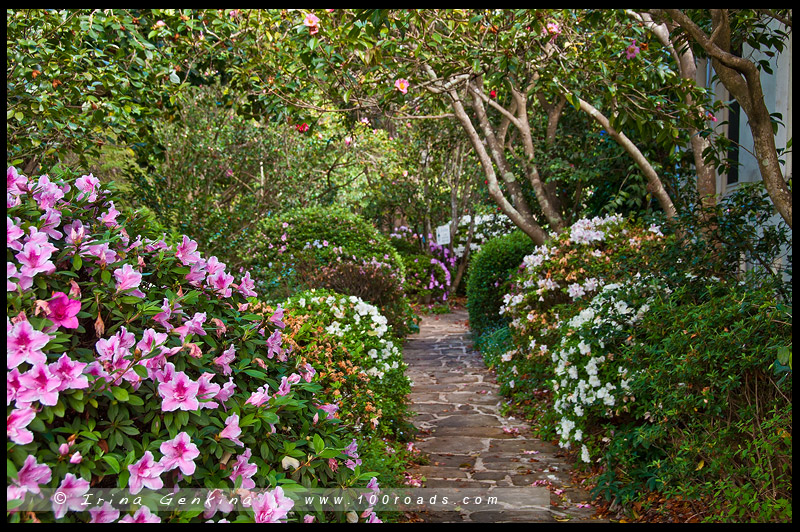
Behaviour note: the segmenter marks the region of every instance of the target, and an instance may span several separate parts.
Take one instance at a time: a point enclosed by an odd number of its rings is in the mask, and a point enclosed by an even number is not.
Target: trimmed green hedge
[[[503,301],[503,296],[506,292],[506,283],[522,262],[523,258],[534,251],[535,245],[523,232],[516,230],[510,234],[489,240],[473,258],[469,267],[469,275],[466,289],[470,326],[474,334],[480,336],[486,329],[507,323],[508,319],[498,314]]]

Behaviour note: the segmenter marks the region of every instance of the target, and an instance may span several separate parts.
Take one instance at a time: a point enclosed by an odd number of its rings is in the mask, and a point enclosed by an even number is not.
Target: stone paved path
[[[475,508],[462,508],[457,512],[427,512],[419,516],[429,522],[485,522],[514,521],[537,522],[587,519],[594,513],[593,509],[578,508],[576,504],[587,502],[589,497],[586,491],[571,484],[568,464],[556,455],[558,447],[532,437],[528,426],[524,422],[500,415],[502,400],[494,375],[485,367],[481,355],[473,350],[466,323],[468,318],[466,311],[460,310],[450,314],[424,317],[418,334],[411,337],[404,347],[404,359],[409,366],[407,373],[412,381],[411,410],[417,413],[412,422],[420,431],[417,447],[430,456],[430,463],[416,471],[426,478],[426,488],[484,488],[488,490],[514,486],[530,486],[537,480],[550,482],[550,501],[543,490],[526,490],[540,495],[525,503],[515,503],[514,507],[500,511],[481,511]],[[513,429],[518,429],[519,435],[513,435]]]

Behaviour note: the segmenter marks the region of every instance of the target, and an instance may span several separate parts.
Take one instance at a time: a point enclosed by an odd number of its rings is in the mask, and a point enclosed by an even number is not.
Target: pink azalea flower
[[[116,509],[113,506],[110,502],[106,501],[102,507],[93,507],[88,510],[91,516],[90,523],[110,523],[115,522],[119,518],[120,512]]]
[[[85,201],[91,203],[95,202],[97,198],[97,194],[100,184],[100,180],[91,174],[80,177],[76,181],[74,186],[82,192],[78,194],[77,199],[79,201],[85,198]]]
[[[273,314],[269,319],[272,323],[281,329],[285,329],[285,324],[282,320],[284,316],[284,310],[281,306],[281,304],[278,304],[277,308]]]
[[[113,201],[109,201],[110,206],[108,210],[102,214],[98,220],[105,225],[110,228],[118,227],[119,225],[116,220],[116,219],[120,213],[115,207]]]
[[[224,375],[231,375],[232,371],[230,364],[235,358],[235,346],[231,345],[228,349],[223,352],[221,356],[214,358],[214,364],[221,367]]]
[[[77,464],[81,463],[82,459],[82,454],[78,451],[73,454],[69,461],[72,464]]]
[[[135,346],[141,351],[142,355],[147,355],[156,347],[161,345],[167,340],[168,336],[166,333],[157,333],[153,328],[149,328],[144,331],[142,340],[140,340]]]
[[[52,374],[48,366],[40,364],[35,366],[26,372],[20,375],[19,380],[22,388],[18,393],[17,402],[28,403],[35,401],[39,401],[42,405],[52,406],[57,405],[61,380],[58,376]]]
[[[15,167],[9,167],[7,170],[7,193],[9,194],[18,195],[26,193],[28,189],[28,179],[26,176],[19,174]]]
[[[22,243],[17,241],[25,234],[22,228],[15,224],[15,223],[11,218],[7,216],[7,247],[17,251],[22,251]]]
[[[20,372],[15,368],[10,371],[7,371],[7,405],[10,405],[12,401],[15,401],[19,392],[21,389],[21,385],[19,381]]]
[[[118,522],[123,523],[158,523],[162,520],[156,515],[152,514],[149,508],[145,506],[141,506],[133,515],[127,515]]]
[[[146,295],[138,289],[142,279],[142,274],[134,270],[130,264],[125,264],[120,268],[116,269],[113,274],[117,282],[116,287],[117,292],[121,292],[131,290],[130,296],[131,295],[142,298]]]
[[[40,217],[40,220],[44,220],[44,224],[40,229],[40,231],[46,233],[49,237],[57,240],[62,238],[63,234],[55,229],[61,224],[61,211],[51,208],[46,210],[46,213]]]
[[[210,518],[219,510],[226,514],[232,511],[233,507],[229,497],[226,497],[220,489],[214,489],[207,498],[204,505],[205,509],[203,514],[205,518]]]
[[[238,287],[239,292],[246,297],[255,297],[258,295],[253,289],[255,285],[254,281],[250,278],[250,273],[248,270],[245,274],[241,282]]]
[[[83,479],[77,477],[71,473],[67,473],[64,479],[61,483],[56,493],[62,494],[66,497],[63,500],[52,498],[53,504],[52,506],[55,514],[55,518],[59,519],[65,516],[68,510],[77,511],[84,511],[85,507],[83,506],[84,496],[90,488],[90,483]]]
[[[311,365],[307,363],[304,367],[305,371],[301,373],[304,380],[309,383],[312,381],[313,377],[316,373],[316,370]]]
[[[257,407],[259,407],[266,403],[269,399],[269,395],[267,392],[268,385],[265,385],[258,388],[257,391],[252,393],[250,397],[246,400],[245,404],[252,404]]]
[[[61,382],[58,389],[60,391],[68,389],[84,389],[89,387],[88,378],[82,373],[88,364],[74,361],[65,353],[55,362],[50,364],[48,367],[53,375],[57,376]]]
[[[44,464],[39,464],[33,455],[28,455],[24,462],[23,466],[18,472],[17,478],[10,479],[10,483],[7,487],[7,501],[24,499],[25,493],[41,494],[39,485],[48,483],[51,480],[52,472],[48,466]]]
[[[409,87],[409,81],[405,79],[401,78],[396,80],[394,85],[396,89],[400,91],[402,94],[406,94]]]
[[[291,385],[288,381],[287,377],[285,376],[281,378],[281,383],[277,392],[276,395],[280,396],[284,396],[291,392]]]
[[[219,406],[214,400],[221,390],[221,386],[219,384],[213,383],[211,381],[215,374],[211,373],[203,373],[197,381],[199,385],[198,393],[197,395],[200,400],[200,408],[214,409]]]
[[[313,523],[315,520],[315,516],[309,514],[305,514],[303,518],[303,522],[306,523]]]
[[[376,493],[379,493],[380,491],[379,485],[376,477],[372,477],[368,484],[367,484],[366,488],[371,490]]]
[[[110,247],[109,243],[106,242],[101,244],[91,245],[86,248],[86,254],[97,257],[99,260],[101,265],[110,264],[116,262],[117,256],[115,252]]]
[[[279,486],[272,491],[267,491],[256,497],[252,504],[256,523],[270,523],[279,522],[287,517],[288,513],[294,505],[294,501],[284,495],[283,489]]]
[[[180,432],[174,439],[163,442],[160,446],[160,450],[163,456],[159,463],[164,467],[164,471],[170,471],[178,467],[184,475],[191,475],[195,472],[196,466],[194,461],[200,454],[197,446],[192,442],[187,432]]]
[[[271,360],[276,353],[280,356],[282,352],[281,348],[282,338],[282,334],[280,330],[276,330],[267,340],[266,343],[268,350],[267,357]]]
[[[62,327],[69,329],[73,329],[77,328],[79,324],[76,315],[81,311],[81,301],[70,299],[64,292],[57,292],[53,294],[53,298],[49,300],[46,315],[49,320],[53,323],[55,328]]]
[[[129,487],[131,494],[137,494],[145,487],[155,490],[163,488],[163,482],[160,476],[164,472],[164,467],[162,464],[155,462],[153,455],[150,451],[146,451],[141,459],[137,462],[128,466],[130,474]]]
[[[231,376],[229,381],[222,386],[222,388],[215,398],[219,401],[223,403],[233,396],[236,386]]]
[[[28,405],[24,405],[20,408],[12,410],[11,414],[7,418],[7,437],[13,442],[20,445],[25,445],[33,441],[33,433],[26,428],[33,420],[36,415],[36,411]]]
[[[218,294],[226,298],[231,296],[232,292],[230,285],[234,282],[234,277],[223,270],[219,270],[214,275],[209,275],[206,279],[207,284],[213,288]]]
[[[197,399],[197,394],[199,390],[199,384],[191,380],[183,371],[174,374],[171,380],[167,382],[163,382],[158,385],[158,391],[163,400],[162,407],[162,411],[173,411],[177,409],[188,411],[196,411],[199,407],[199,402]]]
[[[174,329],[176,330],[182,342],[188,334],[196,334],[200,336],[204,336],[207,334],[201,325],[206,321],[207,314],[198,312],[189,320],[188,320],[182,325]]]
[[[191,265],[190,270],[186,275],[185,278],[188,282],[194,286],[200,286],[205,279],[208,273],[205,269],[206,265],[205,261],[201,260]]]
[[[163,311],[153,316],[154,321],[155,321],[164,327],[168,331],[173,329],[172,325],[168,323],[168,321],[172,314],[172,309],[169,300],[164,297],[161,309]]]
[[[237,456],[236,462],[233,466],[231,475],[229,477],[234,484],[235,484],[238,477],[242,476],[242,482],[241,487],[245,489],[251,489],[255,488],[255,483],[251,477],[259,470],[255,464],[250,464],[249,460],[252,454],[251,450],[248,447],[242,455]]]
[[[43,210],[54,207],[64,196],[64,192],[59,188],[57,184],[53,183],[49,180],[49,176],[45,174],[40,177],[34,190],[33,198],[37,201],[39,208]]]
[[[29,288],[32,284],[32,279],[36,274],[41,273],[50,274],[55,272],[55,264],[50,260],[52,253],[58,249],[48,242],[41,239],[32,237],[24,245],[22,250],[15,255],[21,266],[20,272],[22,276],[28,279],[27,282],[21,278],[20,286],[24,289]],[[40,233],[46,238],[46,233]]]
[[[231,414],[225,421],[226,426],[219,435],[220,437],[229,439],[238,445],[244,447],[244,444],[238,439],[242,432],[241,428],[239,426],[239,416],[236,414]]]
[[[216,256],[211,256],[206,262],[206,268],[209,275],[213,275],[221,271],[225,271],[226,264],[219,261]]]
[[[10,331],[7,331],[7,369],[15,368],[24,362],[34,365],[41,365],[46,363],[46,356],[42,351],[45,345],[54,337],[43,332],[35,330],[27,320],[22,320],[13,325]]]
[[[181,244],[178,247],[175,256],[179,258],[184,265],[190,265],[201,260],[200,253],[196,251],[198,246],[197,242],[190,239],[184,234]]]
[[[339,408],[336,404],[324,404],[317,407],[327,413],[326,419],[334,419],[336,415],[334,415]]]

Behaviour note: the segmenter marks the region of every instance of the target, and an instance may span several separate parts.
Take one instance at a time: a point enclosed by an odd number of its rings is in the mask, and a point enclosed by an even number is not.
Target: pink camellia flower
[[[90,488],[90,483],[87,481],[78,477],[71,473],[67,473],[64,479],[57,489],[56,494],[60,494],[59,497],[63,496],[63,499],[56,499],[55,494],[51,499],[53,502],[52,506],[57,520],[65,516],[68,510],[77,511],[84,511],[84,496]]]
[[[173,411],[177,409],[188,411],[196,411],[199,407],[199,402],[197,399],[197,395],[199,388],[199,384],[191,380],[183,371],[175,373],[169,381],[160,383],[158,387],[159,394],[162,398],[162,411]]]
[[[309,28],[309,31],[311,35],[318,33],[319,29],[319,18],[312,13],[308,13],[305,18],[303,22],[304,25]]]
[[[283,489],[279,486],[272,491],[267,491],[256,497],[253,501],[251,506],[254,512],[256,523],[275,523],[285,519],[288,513],[294,505],[294,501],[284,495]]]
[[[130,295],[142,298],[146,296],[138,288],[142,279],[142,274],[134,270],[130,264],[125,264],[120,268],[116,269],[113,274],[117,282],[116,287],[117,292],[122,292],[130,290]]]
[[[21,389],[18,393],[17,400],[18,403],[30,403],[34,401],[38,401],[43,405],[54,406],[58,403],[59,389],[62,380],[57,376],[52,374],[48,366],[40,364],[35,366],[26,372],[21,374],[19,378]]]
[[[24,362],[34,365],[41,365],[46,363],[46,355],[41,351],[44,347],[54,336],[35,330],[27,320],[21,320],[14,324],[12,328],[7,331],[7,369],[15,368]]]
[[[61,391],[68,389],[84,389],[89,387],[88,378],[82,373],[88,364],[74,361],[65,353],[56,362],[49,364],[49,368],[51,373],[59,378],[61,382],[58,389]]]
[[[238,445],[244,447],[244,444],[238,439],[242,432],[241,428],[239,426],[239,416],[236,414],[231,414],[225,421],[226,427],[220,432],[219,436],[222,438],[226,438],[232,441]]]
[[[142,506],[132,515],[127,515],[118,521],[121,523],[158,523],[162,521],[157,515],[153,515],[148,507]]]
[[[46,315],[49,320],[54,324],[55,328],[62,327],[70,329],[76,329],[79,324],[76,315],[81,311],[81,301],[70,299],[64,292],[57,292],[53,294],[53,298],[49,300]]]
[[[115,522],[119,518],[120,512],[116,509],[113,506],[110,502],[106,501],[102,507],[93,507],[88,510],[91,516],[90,523],[110,523]]]
[[[713,122],[717,122],[718,121],[716,117],[712,112],[708,111],[706,114],[706,118],[711,121]]]
[[[48,466],[44,464],[39,464],[33,455],[28,455],[24,462],[23,467],[19,469],[17,477],[10,479],[10,483],[7,487],[7,501],[24,499],[25,493],[41,494],[39,485],[48,483],[51,480],[52,472]]]
[[[197,447],[186,432],[180,432],[174,439],[163,442],[160,446],[160,450],[163,456],[159,463],[164,467],[164,471],[170,471],[178,467],[184,475],[191,475],[195,472],[196,466],[193,460],[198,457],[200,453]]]
[[[406,79],[401,78],[396,80],[394,85],[396,89],[400,91],[402,94],[406,94],[409,87],[409,81]]]
[[[236,346],[232,345],[227,349],[218,357],[214,358],[214,364],[221,367],[224,375],[231,375],[232,371],[230,364],[235,358],[235,347]]]
[[[25,445],[33,441],[33,433],[26,428],[33,420],[36,415],[36,411],[28,405],[24,405],[20,408],[12,410],[11,414],[7,418],[7,437],[13,442],[20,445]]]
[[[232,471],[229,477],[234,484],[236,483],[238,477],[242,476],[242,482],[241,487],[245,489],[251,489],[255,488],[255,483],[251,477],[256,473],[258,469],[257,465],[249,463],[249,460],[252,455],[252,452],[248,447],[242,455],[237,456],[236,462],[232,467]]]
[[[155,490],[163,488],[163,482],[160,476],[164,470],[164,466],[156,462],[151,452],[147,450],[141,459],[137,462],[128,466],[130,474],[129,487],[131,494],[137,494],[145,487]]]
[[[561,34],[561,30],[559,24],[554,22],[550,22],[546,24],[546,32],[551,35],[555,37]]]
[[[76,188],[81,191],[76,198],[79,201],[85,198],[85,201],[92,203],[96,201],[100,183],[99,179],[90,174],[89,175],[85,175],[77,179],[75,183]]]
[[[636,57],[639,53],[640,52],[640,48],[636,45],[636,40],[633,40],[631,44],[626,48],[626,55],[627,59],[632,59]]]

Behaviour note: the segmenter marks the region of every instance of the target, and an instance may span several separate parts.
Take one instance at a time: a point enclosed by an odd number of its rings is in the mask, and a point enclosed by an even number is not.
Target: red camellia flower
[[[491,90],[490,93],[490,97],[492,98],[496,98],[496,94],[497,95],[495,90]]]
[[[296,130],[301,133],[307,132],[310,128],[308,124],[304,122],[305,123],[295,125]]]

